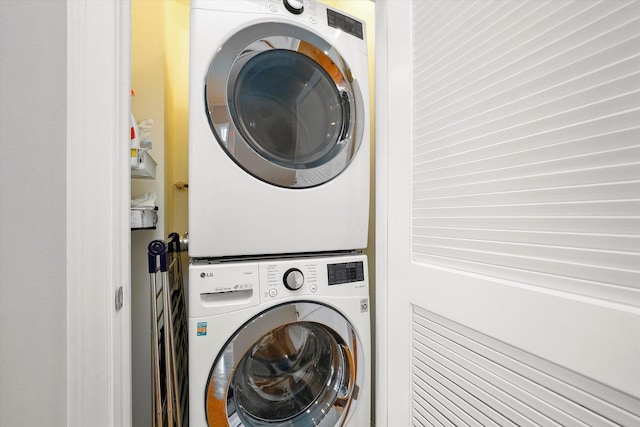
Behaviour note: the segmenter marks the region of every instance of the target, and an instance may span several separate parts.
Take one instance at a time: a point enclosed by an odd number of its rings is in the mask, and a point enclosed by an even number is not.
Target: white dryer
[[[248,427],[267,426],[309,427],[366,426],[370,425],[371,367],[369,293],[366,255],[342,255],[336,256],[233,262],[191,261],[189,285],[189,415],[191,427]]]
[[[189,182],[189,255],[196,258],[227,256],[352,250],[366,247],[368,229],[370,138],[368,59],[364,23],[313,0],[192,0],[190,31]]]

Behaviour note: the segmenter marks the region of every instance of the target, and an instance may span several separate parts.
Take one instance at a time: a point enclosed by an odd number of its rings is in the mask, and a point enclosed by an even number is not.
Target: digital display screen
[[[363,26],[362,22],[361,22],[332,10],[327,8],[328,26],[339,29],[358,38],[363,39],[364,34]]]
[[[357,262],[353,262],[334,264],[330,264],[327,266],[328,276],[328,286],[361,281],[364,281],[364,266],[362,261]]]

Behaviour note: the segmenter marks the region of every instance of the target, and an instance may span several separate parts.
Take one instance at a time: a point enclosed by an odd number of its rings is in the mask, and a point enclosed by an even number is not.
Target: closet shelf
[[[156,173],[157,163],[150,155],[147,150],[132,148],[131,151],[131,178],[155,179]]]
[[[130,215],[130,226],[132,230],[149,229],[155,229],[158,221],[158,208],[156,207],[152,209],[131,208]]]

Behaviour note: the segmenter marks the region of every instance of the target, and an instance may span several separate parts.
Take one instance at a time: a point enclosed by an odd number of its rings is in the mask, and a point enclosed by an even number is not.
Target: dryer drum
[[[343,123],[343,105],[341,97],[327,72],[316,65],[314,61],[300,53],[282,49],[262,52],[252,57],[239,72],[233,91],[233,101],[229,106],[237,126],[244,138],[261,156],[285,167],[296,169],[305,169],[324,164],[337,154],[335,142],[341,140],[341,134],[347,125]]]
[[[321,185],[335,178],[347,168],[357,153],[363,138],[364,108],[361,90],[349,66],[333,46],[315,34],[300,27],[284,24],[256,24],[243,29],[224,42],[211,61],[205,80],[205,98],[206,112],[210,127],[218,142],[227,154],[237,165],[256,178],[273,185],[289,188],[306,188]]]

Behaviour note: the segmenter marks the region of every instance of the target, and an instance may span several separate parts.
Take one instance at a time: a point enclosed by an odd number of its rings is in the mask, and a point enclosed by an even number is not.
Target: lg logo
[[[202,272],[200,275],[201,278],[209,277],[213,277],[215,275],[212,273],[206,273]]]

